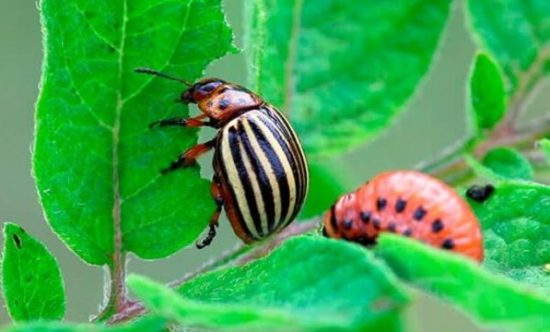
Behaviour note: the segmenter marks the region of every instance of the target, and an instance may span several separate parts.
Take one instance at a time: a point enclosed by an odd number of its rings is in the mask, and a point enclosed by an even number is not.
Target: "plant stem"
[[[491,136],[474,149],[473,154],[478,157],[482,156],[490,150],[496,147],[503,146],[513,146],[523,152],[528,152],[532,150],[534,142],[544,137],[550,133],[550,115],[534,120],[524,127],[520,129],[516,129],[503,136],[497,135]],[[433,162],[429,163],[425,168],[419,168],[424,171],[427,171],[451,184],[457,184],[455,178],[457,174],[467,170],[468,166],[463,157],[464,149],[457,149],[452,151],[452,154],[445,154],[439,157]]]

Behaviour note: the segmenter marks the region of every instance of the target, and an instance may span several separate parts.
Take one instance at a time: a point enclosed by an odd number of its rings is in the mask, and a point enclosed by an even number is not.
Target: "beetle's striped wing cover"
[[[304,153],[295,133],[286,120],[277,110],[268,106],[264,106],[257,109],[248,111],[227,123],[218,134],[216,152],[214,158],[214,166],[221,181],[224,194],[226,211],[236,233],[245,243],[263,238],[286,227],[296,216],[302,206],[306,196],[308,185],[308,173]]]

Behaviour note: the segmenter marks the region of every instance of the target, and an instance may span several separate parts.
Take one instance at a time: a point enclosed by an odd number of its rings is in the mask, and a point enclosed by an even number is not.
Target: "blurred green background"
[[[64,274],[68,299],[68,321],[84,321],[97,311],[103,297],[103,270],[83,263],[61,243],[45,223],[31,174],[31,148],[33,137],[33,112],[38,90],[42,56],[41,35],[37,5],[35,1],[13,1],[1,0],[0,6],[0,220],[17,222],[34,236],[43,241],[58,259]],[[475,53],[475,46],[465,27],[462,4],[457,2],[429,76],[422,82],[422,87],[410,101],[406,110],[388,131],[376,140],[331,162],[340,174],[346,174],[346,186],[350,189],[355,187],[377,172],[389,169],[410,168],[422,160],[431,159],[444,148],[462,137],[465,132],[465,87],[470,64]],[[163,281],[170,281],[197,267],[223,250],[231,248],[237,241],[227,222],[222,221],[219,235],[213,245],[202,251],[190,247],[165,260],[148,262],[132,257],[128,270]],[[406,324],[416,331],[474,331],[479,329],[468,318],[434,299],[421,295],[409,309]],[[242,54],[226,57],[210,66],[206,74],[245,84],[246,65]],[[235,31],[237,45],[242,45],[242,6],[245,0],[225,0],[228,19]],[[542,92],[542,97],[530,106],[529,114],[541,114],[550,102],[550,94]],[[202,162],[204,176],[210,173],[210,161],[208,157]],[[3,305],[0,311],[0,325],[9,321]],[[205,132],[202,136],[208,136],[212,132]]]

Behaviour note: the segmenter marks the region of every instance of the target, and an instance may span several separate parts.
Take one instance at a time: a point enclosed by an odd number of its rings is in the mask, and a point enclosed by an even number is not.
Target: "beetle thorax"
[[[263,104],[263,101],[257,96],[251,92],[235,85],[225,84],[219,87],[209,96],[199,101],[198,104],[199,109],[211,118],[223,122],[225,122],[241,114],[245,111],[253,109]]]

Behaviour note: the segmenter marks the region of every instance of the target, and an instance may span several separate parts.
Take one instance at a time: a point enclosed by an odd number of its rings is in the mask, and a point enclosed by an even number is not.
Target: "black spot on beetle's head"
[[[227,99],[223,99],[219,102],[219,106],[220,110],[225,110],[230,105],[230,101]]]
[[[466,194],[467,197],[477,202],[482,203],[484,202],[491,196],[495,189],[493,185],[489,184],[488,184],[484,186],[480,185],[474,185],[467,189]]]

